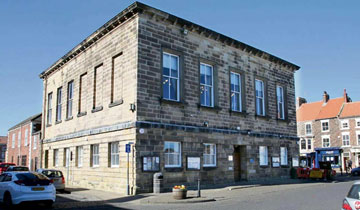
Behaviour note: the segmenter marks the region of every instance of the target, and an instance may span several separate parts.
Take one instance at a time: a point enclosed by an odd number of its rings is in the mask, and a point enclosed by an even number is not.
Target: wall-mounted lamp
[[[203,125],[204,127],[208,127],[209,126],[209,122],[208,121],[204,121]]]
[[[239,132],[241,128],[240,127],[240,126],[236,127],[236,128]]]
[[[133,113],[135,111],[136,107],[137,106],[133,103],[131,103],[130,105],[130,109]]]
[[[188,34],[188,30],[186,28],[182,28],[181,30],[184,35],[187,35]]]

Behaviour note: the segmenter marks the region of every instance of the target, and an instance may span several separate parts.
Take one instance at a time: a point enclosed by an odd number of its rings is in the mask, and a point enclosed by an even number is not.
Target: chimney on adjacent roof
[[[307,103],[306,99],[301,97],[297,97],[296,102],[296,109],[298,109],[302,104]]]
[[[344,102],[346,103],[350,102],[350,98],[349,98],[347,93],[345,88],[344,91],[344,95],[343,93]]]
[[[327,103],[329,99],[329,93],[328,95],[326,91],[324,91],[323,98],[323,103]]]

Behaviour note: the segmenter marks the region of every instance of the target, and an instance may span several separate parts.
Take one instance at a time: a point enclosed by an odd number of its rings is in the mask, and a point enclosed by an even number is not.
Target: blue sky
[[[345,87],[353,101],[360,101],[359,75],[360,47],[360,1],[356,0],[341,1],[335,0],[300,1],[278,0],[267,1],[257,0],[235,0],[231,1],[205,0],[183,0],[179,1],[161,0],[150,0],[141,2],[191,21],[241,41],[301,66],[300,70],[296,74],[296,94],[306,98],[310,101],[321,100],[323,91],[327,90],[331,98],[341,96]],[[61,0],[56,1],[40,0],[1,0],[0,5],[0,135],[7,135],[7,129],[33,114],[40,113],[42,108],[42,82],[37,76],[49,66],[111,18],[130,5],[134,1],[122,0]]]

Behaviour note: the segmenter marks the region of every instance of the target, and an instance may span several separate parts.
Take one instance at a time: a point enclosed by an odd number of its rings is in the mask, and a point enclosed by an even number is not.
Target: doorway
[[[246,146],[242,145],[234,145],[233,161],[234,167],[233,166],[234,174],[234,181],[238,182],[239,181],[244,180],[247,178],[246,171],[247,173],[246,162]]]

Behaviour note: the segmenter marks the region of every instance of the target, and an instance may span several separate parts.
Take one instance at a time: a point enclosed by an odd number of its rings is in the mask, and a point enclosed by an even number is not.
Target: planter
[[[177,189],[173,188],[173,193],[172,191],[173,197],[173,198],[177,200],[184,199],[187,197],[187,190],[185,189]]]

